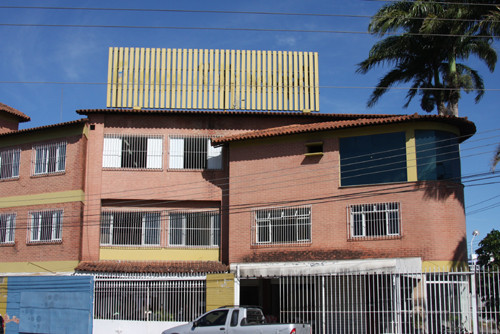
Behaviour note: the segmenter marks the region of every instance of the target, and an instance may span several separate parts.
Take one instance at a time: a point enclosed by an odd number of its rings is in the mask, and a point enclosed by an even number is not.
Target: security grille
[[[301,206],[299,207],[283,207],[258,209],[253,211],[252,236],[252,242],[254,245],[277,244],[298,244],[311,242],[311,206]]]
[[[391,203],[359,204],[348,206],[349,216],[349,229],[351,238],[369,238],[392,237],[396,237],[400,236],[400,203]]]
[[[4,214],[0,214],[0,244],[10,244],[14,243],[16,214],[14,213],[2,213]]]
[[[191,321],[205,312],[206,298],[206,286],[204,278],[175,278],[158,280],[132,280],[105,278],[95,278],[94,319],[149,321],[160,321],[183,322]]]
[[[218,247],[220,242],[220,217],[218,211],[214,211],[210,212],[173,212],[169,214],[169,246],[193,246],[197,247],[201,246],[212,247]]]
[[[43,145],[38,145],[33,147],[32,169],[32,175],[42,175],[47,174],[60,173],[65,171],[66,154],[66,150],[67,142],[60,142],[58,143],[49,144]]]
[[[112,211],[104,211],[101,217],[101,245],[133,246],[137,245],[148,246],[159,246],[161,239],[161,212],[134,212]]]
[[[132,135],[106,134],[104,138],[103,157],[103,168],[136,169],[162,169],[163,163],[163,136],[159,135]]]
[[[62,240],[62,230],[63,214],[63,210],[48,210],[46,211],[30,212],[30,218],[28,232],[28,242],[56,242]]]
[[[17,178],[19,177],[20,155],[20,149],[12,149],[0,151],[0,179],[6,179]]]
[[[104,209],[101,214],[101,229],[100,242],[101,246],[129,246],[152,247],[201,247],[206,248],[219,247],[220,239],[220,210],[200,211],[141,211],[133,210],[129,211]]]
[[[170,155],[169,166],[170,169],[190,169],[188,170],[218,169],[222,169],[222,147],[213,147],[211,144],[211,138],[206,136],[188,136],[174,135],[169,137],[170,144],[169,157]]]

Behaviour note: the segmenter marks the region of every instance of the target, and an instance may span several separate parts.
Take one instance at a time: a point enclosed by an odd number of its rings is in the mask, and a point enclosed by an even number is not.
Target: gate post
[[[478,322],[477,305],[477,301],[476,280],[476,274],[475,267],[473,273],[472,271],[471,280],[471,298],[472,308],[471,313],[473,330],[473,334],[477,334],[479,333],[478,328]]]

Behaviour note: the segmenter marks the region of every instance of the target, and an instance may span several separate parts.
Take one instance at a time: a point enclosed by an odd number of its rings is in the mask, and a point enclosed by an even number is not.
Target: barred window
[[[39,242],[62,241],[62,230],[63,210],[48,210],[44,211],[32,212],[30,214],[29,235],[28,242]]]
[[[311,242],[311,206],[301,206],[299,207],[288,207],[268,208],[255,210],[252,229],[253,238],[253,244],[298,244]]]
[[[15,222],[16,218],[16,214],[10,213],[3,213],[5,214],[0,214],[0,244],[7,244],[14,243]]]
[[[159,135],[123,135],[109,134],[104,136],[103,159],[103,168],[119,168],[142,169],[161,169],[163,158],[163,136]]]
[[[212,147],[210,137],[200,136],[170,136],[169,167],[171,169],[222,169],[222,147]]]
[[[350,216],[350,233],[352,238],[373,237],[381,237],[400,236],[400,204],[394,202],[392,203],[386,203],[364,204],[350,205],[348,209]]]
[[[4,150],[0,151],[0,179],[10,179],[19,177],[20,155],[20,149],[12,149],[8,150]]]
[[[169,214],[169,246],[218,247],[220,243],[220,215],[218,211],[209,211],[205,212],[173,212]]]
[[[43,145],[38,145],[33,147],[33,154],[32,165],[33,163],[32,174],[35,175],[39,175],[56,173],[65,172],[66,152],[66,142],[61,142],[57,143]]]
[[[160,245],[161,237],[161,212],[136,212],[114,211],[104,211],[101,216],[101,237],[100,244],[104,246],[132,246],[137,245],[152,246],[156,246]]]

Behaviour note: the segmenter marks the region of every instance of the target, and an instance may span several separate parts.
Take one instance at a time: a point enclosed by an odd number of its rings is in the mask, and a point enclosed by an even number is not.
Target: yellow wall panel
[[[211,274],[207,275],[206,282],[206,311],[209,311],[225,305],[234,305],[234,274],[230,273],[226,274]]]
[[[101,247],[100,252],[100,260],[113,260],[136,261],[144,261],[144,259],[152,261],[218,261],[219,259],[219,249],[186,249],[164,248],[136,248],[132,247],[126,248],[117,248]]]
[[[77,261],[39,261],[35,262],[0,262],[0,272],[5,273],[54,273],[69,272],[73,272],[77,266],[79,262]]]
[[[85,202],[85,193],[81,190],[70,190],[72,191],[67,191],[35,194],[18,196],[0,197],[0,208],[18,207],[25,206],[35,205],[50,204],[62,203],[77,202]]]
[[[319,97],[318,62],[317,53],[304,52],[240,50],[185,49],[132,48],[114,47],[109,49],[108,68],[107,107],[116,107],[214,109],[275,110],[319,111]]]

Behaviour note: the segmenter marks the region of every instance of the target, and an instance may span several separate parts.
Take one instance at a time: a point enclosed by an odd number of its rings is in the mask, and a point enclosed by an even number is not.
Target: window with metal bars
[[[212,147],[210,137],[202,136],[170,136],[169,165],[169,169],[222,169],[222,147]]]
[[[104,136],[103,157],[103,168],[140,169],[162,169],[163,153],[163,136],[159,135],[128,135],[108,134]]]
[[[32,172],[33,175],[42,175],[47,174],[60,173],[65,171],[66,154],[66,150],[67,142],[60,142],[58,143],[49,144],[43,145],[38,145],[33,147]]]
[[[30,212],[30,221],[28,235],[28,242],[41,242],[62,241],[62,232],[63,210],[48,210],[44,211]]]
[[[219,211],[207,211],[205,212],[171,212],[169,215],[169,246],[206,247],[218,247],[220,243],[220,216]]]
[[[253,238],[253,244],[302,244],[311,242],[311,206],[300,206],[298,207],[285,207],[258,209],[253,212],[254,217],[252,229]]]
[[[161,241],[161,212],[138,212],[116,211],[104,211],[101,216],[101,229],[100,244],[104,246],[159,246]]]
[[[19,177],[20,155],[20,149],[12,149],[8,150],[4,150],[0,151],[0,179],[11,179]]]
[[[16,214],[12,213],[3,213],[5,214],[0,214],[0,244],[14,244],[15,226]]]
[[[400,204],[395,202],[390,203],[361,204],[351,205],[348,207],[350,218],[350,232],[351,238],[361,238],[365,237],[369,238],[376,237],[389,237],[400,236],[401,231],[400,224]]]

